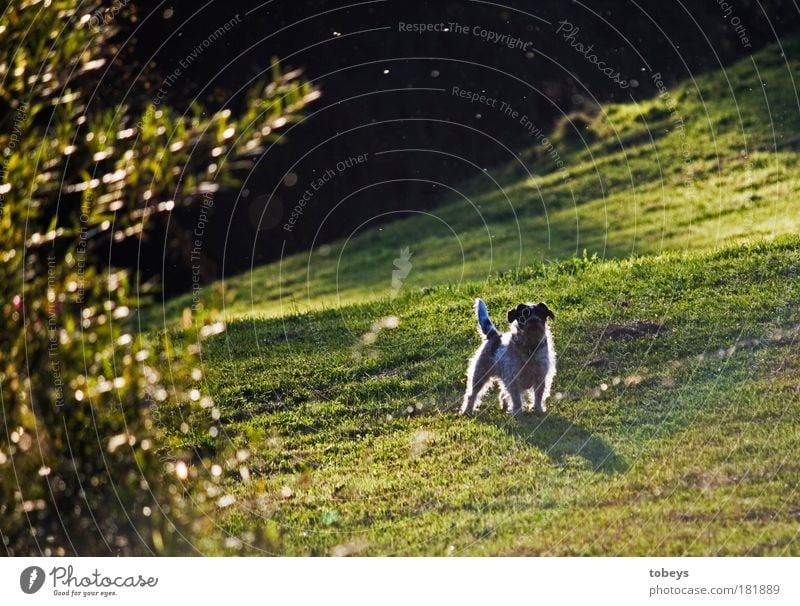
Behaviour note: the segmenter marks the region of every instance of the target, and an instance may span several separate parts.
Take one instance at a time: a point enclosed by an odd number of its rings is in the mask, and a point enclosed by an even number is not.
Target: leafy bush
[[[149,227],[179,204],[193,203],[200,194],[233,184],[228,161],[256,150],[316,94],[297,74],[282,75],[276,64],[272,81],[253,88],[241,117],[228,111],[206,114],[199,107],[187,118],[164,105],[133,98],[121,104],[97,94],[100,70],[112,59],[115,24],[134,14],[132,4],[66,1],[26,1],[0,15],[0,47],[5,61],[0,67],[0,115],[7,116],[0,125],[0,229],[4,236],[0,249],[0,397],[3,405],[0,444],[0,537],[8,555],[189,553],[193,548],[193,538],[215,530],[207,511],[230,501],[216,489],[213,462],[193,451],[168,450],[161,423],[170,415],[157,416],[155,410],[188,410],[175,431],[215,437],[212,401],[204,394],[198,361],[203,338],[225,329],[212,311],[201,321],[189,317],[182,335],[162,335],[158,341],[136,334],[135,313],[144,300],[129,271],[108,264],[107,250],[126,239],[146,237]],[[199,488],[203,498],[186,498],[188,487]]]

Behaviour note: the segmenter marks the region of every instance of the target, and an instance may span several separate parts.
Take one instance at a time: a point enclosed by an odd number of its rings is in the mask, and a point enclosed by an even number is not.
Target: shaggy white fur
[[[460,414],[471,414],[479,404],[487,389],[496,381],[501,385],[500,401],[506,411],[513,415],[521,413],[527,396],[535,411],[542,413],[546,411],[545,402],[549,395],[553,379],[556,373],[556,355],[551,332],[546,321],[555,317],[545,303],[521,304],[508,312],[510,331],[500,334],[489,319],[485,302],[476,298],[475,305],[479,331],[485,339],[470,360],[467,373],[467,386]]]

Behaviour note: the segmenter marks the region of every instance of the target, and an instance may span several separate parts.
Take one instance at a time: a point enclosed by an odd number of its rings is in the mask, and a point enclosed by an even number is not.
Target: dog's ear
[[[508,323],[512,323],[517,320],[522,312],[526,307],[524,304],[519,304],[516,308],[508,311],[507,314]]]
[[[541,317],[555,319],[555,316],[548,306],[545,303],[541,302],[536,305],[537,311],[537,315],[540,315]]]

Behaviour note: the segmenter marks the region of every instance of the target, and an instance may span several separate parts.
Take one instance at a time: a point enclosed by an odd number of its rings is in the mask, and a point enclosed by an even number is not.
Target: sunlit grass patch
[[[795,343],[800,332],[799,291],[800,243],[796,238],[705,253],[678,253],[616,261],[585,258],[510,272],[485,282],[443,287],[326,312],[234,321],[206,350],[207,378],[219,409],[219,436],[200,440],[201,452],[224,452],[229,461],[217,484],[236,501],[220,509],[218,523],[237,540],[228,545],[202,545],[211,552],[340,555],[409,554],[797,554],[797,489],[800,471],[791,455],[800,445],[795,422],[800,409],[794,372],[800,365]],[[465,362],[477,340],[470,303],[477,293],[486,299],[493,318],[502,326],[503,311],[519,300],[546,300],[554,310],[559,367],[548,415],[509,419],[490,398],[474,420],[455,415],[464,386]],[[234,459],[242,448],[250,454],[244,463]]]
[[[635,103],[610,104],[575,117],[574,127],[591,133],[582,140],[569,134],[573,125],[566,121],[551,136],[565,167],[560,171],[542,148],[532,147],[520,155],[525,168],[517,161],[488,171],[502,189],[483,174],[458,188],[464,194],[424,215],[416,214],[386,225],[368,224],[349,240],[322,245],[225,281],[221,284],[203,290],[211,307],[224,307],[227,315],[281,316],[301,310],[327,308],[391,296],[394,262],[405,248],[412,252],[411,268],[399,291],[417,291],[441,284],[482,279],[499,272],[582,254],[583,249],[609,259],[674,250],[705,250],[800,232],[800,216],[797,212],[800,114],[787,70],[798,71],[794,51],[800,40],[784,40],[785,58],[774,45],[722,71],[700,75],[656,97]],[[188,305],[188,298],[178,298],[167,304],[168,319]]]

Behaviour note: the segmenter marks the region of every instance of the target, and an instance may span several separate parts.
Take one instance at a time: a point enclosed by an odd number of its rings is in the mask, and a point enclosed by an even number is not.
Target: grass
[[[694,554],[800,555],[798,493],[800,484],[797,374],[800,364],[796,340],[800,333],[799,240],[792,238],[711,253],[674,253],[622,261],[579,260],[505,274],[488,282],[445,288],[326,312],[237,322],[209,345],[206,382],[216,397],[219,435],[174,432],[173,448],[228,452],[229,461],[212,494],[232,494],[237,502],[220,510],[217,524],[234,538],[226,548],[210,539],[201,549],[231,553],[448,555],[453,554]],[[519,299],[544,299],[557,313],[554,331],[559,353],[559,369],[548,415],[510,419],[491,402],[473,419],[457,417],[467,355],[478,343],[469,301],[480,292],[496,319]],[[379,328],[390,315],[399,319],[397,328]],[[651,322],[651,331],[623,330]],[[233,452],[248,451],[246,462],[236,461]]]
[[[220,498],[215,522],[230,538],[198,537],[197,547],[208,553],[319,555],[533,555],[800,555],[798,391],[800,316],[800,216],[796,211],[797,132],[800,115],[783,59],[773,47],[723,73],[705,75],[670,91],[686,127],[681,134],[664,99],[606,107],[600,115],[580,123],[589,148],[570,142],[568,132],[552,135],[571,174],[567,182],[532,148],[532,179],[511,165],[496,174],[504,189],[485,189],[479,180],[465,185],[469,200],[456,200],[436,210],[438,219],[412,218],[377,227],[356,237],[269,265],[206,290],[212,304],[224,297],[228,331],[207,341],[203,382],[217,403],[209,409],[184,410],[188,422],[181,432],[167,410],[158,411],[168,432],[168,450],[181,454],[198,471],[220,457],[224,463],[196,499]],[[457,417],[467,357],[479,342],[470,305],[479,294],[500,326],[505,310],[523,300],[546,300],[557,316],[553,326],[560,361],[548,414],[510,419],[490,400],[474,419]],[[414,266],[396,297],[390,296],[392,261],[408,245]],[[800,40],[786,41],[786,56],[800,56]],[[178,298],[165,311],[172,318],[187,302]]]
[[[392,270],[402,248],[410,248],[412,268],[401,289],[417,290],[440,284],[479,280],[495,273],[582,254],[583,249],[607,259],[675,250],[705,250],[800,232],[800,215],[795,209],[800,183],[795,177],[800,169],[800,104],[790,76],[800,70],[800,39],[789,39],[719,72],[707,73],[668,90],[668,95],[635,103],[606,105],[593,118],[580,113],[561,124],[551,138],[557,158],[538,142],[508,165],[485,173],[458,188],[450,201],[430,212],[383,225],[368,224],[350,239],[322,245],[203,289],[208,307],[223,308],[229,317],[270,316],[383,298],[392,295]],[[174,318],[191,303],[190,295],[166,303],[165,318]],[[555,159],[563,160],[564,172],[555,166]]]

